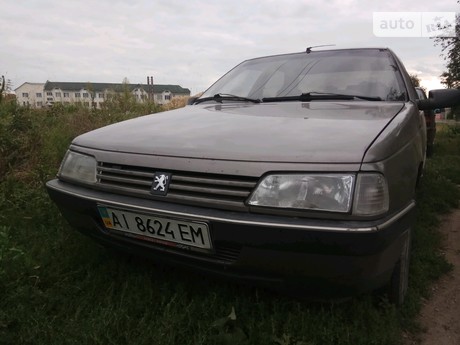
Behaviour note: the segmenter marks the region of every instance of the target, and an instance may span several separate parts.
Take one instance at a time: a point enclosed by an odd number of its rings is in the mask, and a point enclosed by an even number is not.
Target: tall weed
[[[28,107],[22,107],[13,102],[4,103],[0,104],[0,182],[8,175],[13,175],[20,179],[29,181],[42,182],[55,173],[64,154],[72,139],[85,132],[113,123],[139,116],[164,111],[163,107],[152,102],[138,103],[130,96],[116,95],[105,102],[102,109],[90,109],[82,104],[65,105],[58,103],[49,108],[35,109]]]

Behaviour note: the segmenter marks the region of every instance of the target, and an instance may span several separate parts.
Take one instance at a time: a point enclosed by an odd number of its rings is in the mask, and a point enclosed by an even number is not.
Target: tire
[[[411,235],[412,231],[409,229],[405,235],[404,242],[402,247],[400,259],[396,264],[392,275],[388,290],[388,295],[389,301],[397,306],[401,306],[404,302],[407,292],[408,288],[409,276],[410,256],[411,242]]]

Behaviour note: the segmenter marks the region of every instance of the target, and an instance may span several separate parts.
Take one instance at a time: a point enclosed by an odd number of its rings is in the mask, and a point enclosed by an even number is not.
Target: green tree
[[[420,83],[421,81],[419,77],[417,76],[419,75],[413,74],[409,74],[411,81],[414,87],[420,87]]]
[[[5,78],[2,74],[0,81],[0,103],[2,103],[3,99],[3,93],[5,89],[6,81],[5,83]]]
[[[95,96],[95,91],[93,85],[89,82],[87,82],[86,86],[86,90],[87,90],[90,96],[91,102],[91,107],[94,109],[96,109]]]
[[[435,39],[435,45],[441,45],[444,57],[447,63],[446,65],[447,71],[444,71],[440,76],[442,80],[441,82],[450,88],[460,88],[460,15],[457,14],[454,31],[455,35],[451,37],[439,37]],[[460,4],[460,0],[456,2]],[[449,29],[448,27],[443,29]]]
[[[422,89],[423,89],[424,92],[427,93],[427,91],[425,87],[421,86],[421,81],[420,77],[416,74],[409,74],[409,76],[414,87],[418,87]]]
[[[110,90],[106,100],[102,103],[102,107],[106,110],[115,110],[113,109],[121,110],[125,114],[134,113],[138,111],[137,106],[136,98],[132,92],[132,87],[129,82],[129,80],[125,77],[122,82],[121,87],[117,87],[113,90]]]
[[[442,47],[443,54],[446,61],[446,68],[448,69],[441,74],[441,82],[449,88],[455,88],[460,89],[460,15],[457,13],[454,31],[455,34],[451,37],[440,37],[435,39],[435,44]],[[460,114],[460,107],[458,106],[452,108],[451,116],[455,118],[459,118]],[[460,4],[460,0],[457,0],[457,3]]]

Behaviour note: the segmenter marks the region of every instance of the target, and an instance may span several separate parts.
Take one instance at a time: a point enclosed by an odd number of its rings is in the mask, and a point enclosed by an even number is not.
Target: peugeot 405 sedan
[[[268,287],[294,289],[314,298],[340,298],[385,287],[391,302],[402,304],[407,289],[411,239],[413,232],[416,188],[422,176],[426,154],[426,127],[422,110],[447,107],[460,99],[458,90],[432,90],[426,100],[419,99],[404,66],[391,50],[372,48],[316,51],[309,48],[305,52],[256,58],[242,62],[222,77],[198,98],[192,98],[184,108],[136,118],[92,131],[74,139],[65,156],[56,178],[46,183],[49,194],[71,226],[107,246],[156,259],[160,262],[191,268],[205,273]]]

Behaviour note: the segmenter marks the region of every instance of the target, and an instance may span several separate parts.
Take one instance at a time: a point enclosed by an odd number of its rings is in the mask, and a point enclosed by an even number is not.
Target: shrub
[[[0,182],[8,175],[12,174],[23,180],[33,180],[40,181],[55,173],[64,154],[72,139],[81,134],[100,127],[139,116],[164,111],[163,107],[152,102],[137,103],[131,94],[117,94],[105,102],[102,109],[90,109],[82,104],[65,105],[57,102],[49,108],[37,109],[19,106],[14,102],[5,102],[0,105]]]

